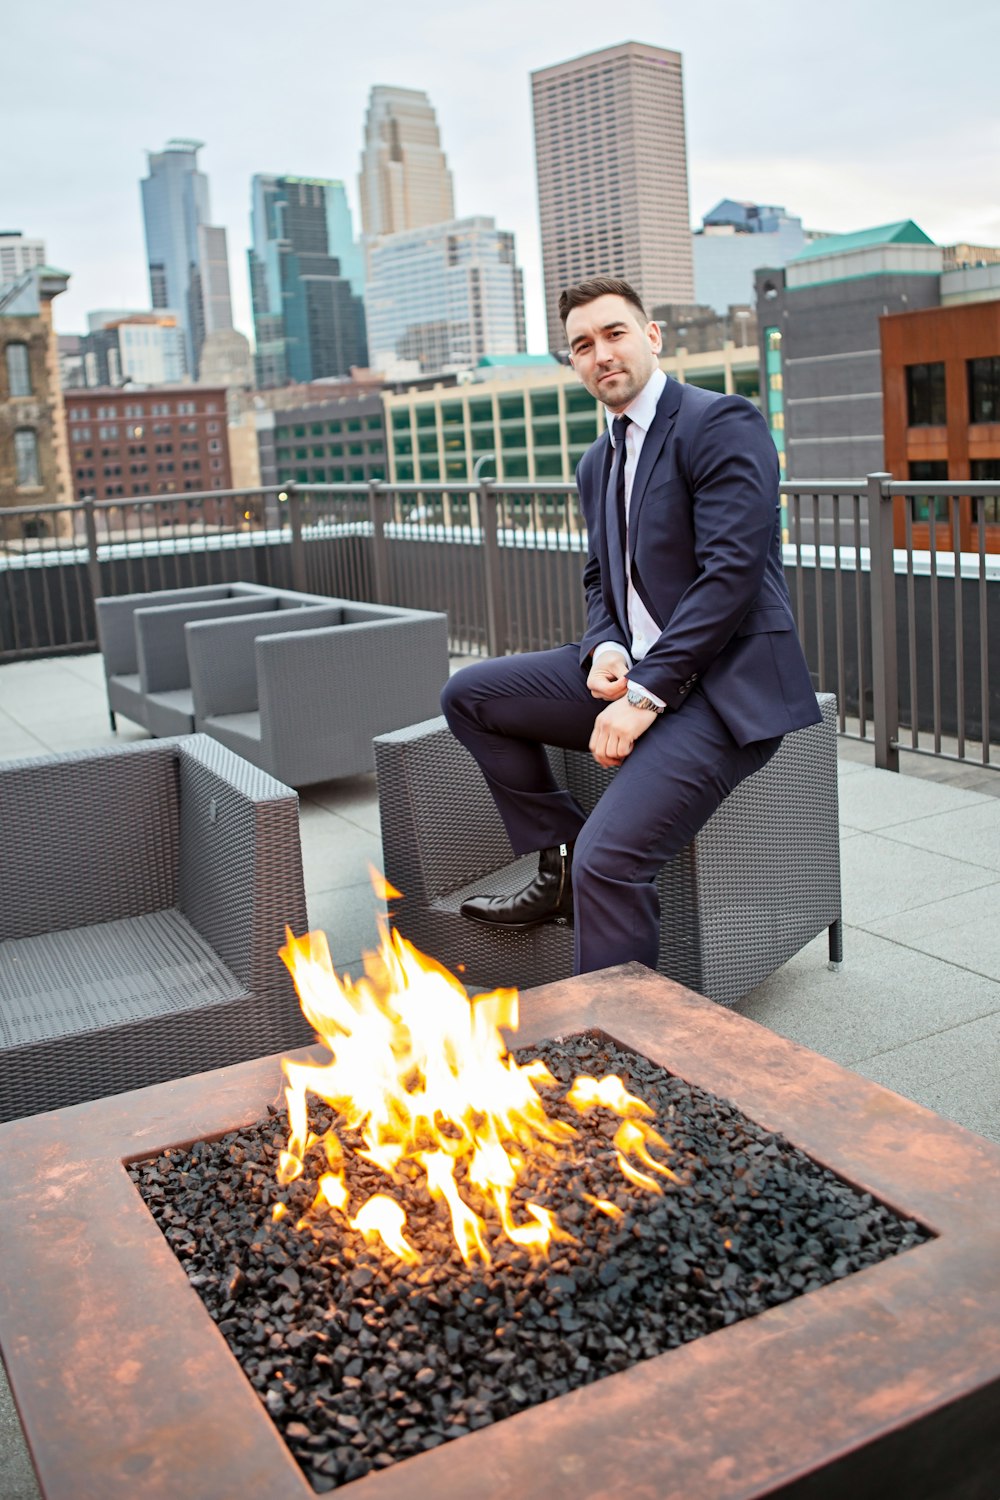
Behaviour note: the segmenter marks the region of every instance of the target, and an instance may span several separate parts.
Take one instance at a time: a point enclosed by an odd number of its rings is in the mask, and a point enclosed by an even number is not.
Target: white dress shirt
[[[625,559],[627,617],[631,643],[631,660],[626,652],[630,686],[647,696],[659,706],[665,707],[664,701],[641,685],[632,674],[631,667],[646,655],[660,635],[660,630],[643,603],[632,583],[627,533],[633,484],[640,453],[666,382],[666,374],[657,366],[641,391],[621,415],[627,415],[630,420],[625,432],[625,510],[626,524]],[[610,650],[623,655],[621,643],[608,641],[600,643],[594,650],[592,660],[596,664],[598,656]],[[615,443],[612,425],[615,414],[608,409],[606,415],[612,447]]]

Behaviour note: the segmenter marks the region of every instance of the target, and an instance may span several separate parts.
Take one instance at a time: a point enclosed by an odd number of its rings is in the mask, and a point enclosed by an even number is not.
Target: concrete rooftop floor
[[[904,753],[900,775],[874,769],[872,746],[842,738],[839,757],[845,959],[841,972],[829,971],[825,933],[737,1005],[738,1012],[991,1139],[1000,1143],[1000,771]],[[310,925],[326,930],[336,967],[357,974],[363,952],[376,944],[378,903],[369,884],[368,863],[381,869],[381,846],[374,774],[311,788],[301,798],[301,836]],[[0,761],[116,742],[109,726],[100,656],[92,653],[0,666]],[[0,1495],[5,1500],[36,1500],[38,1492],[6,1381],[0,1368]],[[120,718],[118,740],[144,738],[146,732]]]

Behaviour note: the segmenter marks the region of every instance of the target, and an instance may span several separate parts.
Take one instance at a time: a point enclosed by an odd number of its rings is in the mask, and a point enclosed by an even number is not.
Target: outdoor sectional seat
[[[227,619],[240,615],[293,611],[316,608],[327,602],[320,597],[279,590],[267,591],[262,589],[250,594],[238,594],[226,599],[160,605],[154,602],[134,612],[134,622],[140,683],[145,709],[145,726],[153,736],[192,733],[195,728],[195,712],[186,649],[185,625],[207,619]]]
[[[144,682],[135,619],[137,611],[155,607],[199,605],[206,609],[224,613],[242,599],[260,600],[274,592],[266,587],[250,583],[232,583],[138,593],[98,599],[95,603],[98,639],[103,658],[111,724],[114,730],[117,712],[149,729],[149,705],[147,701],[150,679],[158,684],[154,691],[161,692],[187,687],[186,668],[178,675],[174,669],[175,653],[168,651],[162,665],[159,659],[155,640],[151,634],[143,641]],[[167,732],[189,732],[193,725],[189,723],[185,729],[171,729]],[[166,711],[171,706],[168,701],[163,706]]]
[[[307,929],[296,794],[202,735],[7,762],[0,765],[0,825],[5,829],[0,860],[0,1122],[305,1045],[313,1039],[279,956],[286,922],[298,934]]]
[[[730,795],[688,847],[664,866],[657,881],[661,906],[661,939],[657,967],[663,974],[724,1005],[736,1002],[823,930],[829,928],[831,961],[841,957],[841,914],[835,698],[821,694],[822,723],[788,735],[771,761]],[[537,867],[537,854],[515,859],[479,767],[440,718],[377,738],[375,748],[385,876],[403,897],[393,905],[393,920],[404,936],[476,987],[529,987],[565,978],[572,973],[572,927],[552,922],[520,933],[475,923],[460,915],[461,902],[473,894],[510,894],[526,884]],[[591,809],[615,772],[599,768],[588,753],[548,750],[558,782],[572,790],[585,810]]]
[[[197,728],[295,788],[373,770],[372,738],[378,733],[422,720],[438,710],[440,691],[448,675],[447,615],[336,599],[315,608],[213,620],[186,625],[187,648]]]

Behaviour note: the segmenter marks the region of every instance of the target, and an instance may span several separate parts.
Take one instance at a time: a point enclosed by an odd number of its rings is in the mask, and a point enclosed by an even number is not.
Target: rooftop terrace
[[[828,970],[825,932],[737,1006],[742,1015],[1000,1143],[1000,869],[1000,772],[901,753],[901,774],[874,769],[872,745],[844,739],[840,749],[840,799],[846,959],[839,974]],[[367,864],[382,865],[375,780],[373,774],[313,788],[301,798],[301,835],[310,925],[326,930],[336,967],[357,974],[362,953],[376,942],[378,904],[369,884]],[[109,731],[101,659],[97,654],[50,658],[0,667],[0,760],[77,749],[114,741]],[[38,1493],[6,1382],[0,1371],[0,1494],[7,1500],[34,1500]],[[145,738],[145,732],[120,720],[120,739]]]

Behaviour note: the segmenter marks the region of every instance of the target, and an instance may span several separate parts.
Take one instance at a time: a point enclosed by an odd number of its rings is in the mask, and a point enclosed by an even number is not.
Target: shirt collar
[[[652,422],[661,395],[666,383],[666,375],[657,365],[644,387],[625,410],[631,422],[640,428],[645,435]],[[615,414],[606,408],[606,418],[611,441],[614,447],[614,438],[612,426]]]

